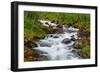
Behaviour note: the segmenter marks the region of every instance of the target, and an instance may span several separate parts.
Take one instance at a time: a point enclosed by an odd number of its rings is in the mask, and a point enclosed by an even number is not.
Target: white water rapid
[[[42,54],[46,56],[51,60],[66,60],[77,59],[80,57],[78,55],[72,52],[72,50],[74,50],[73,46],[72,46],[74,43],[75,42],[71,40],[71,39],[73,35],[76,40],[77,38],[78,29],[71,27],[68,28],[64,27],[64,33],[56,34],[49,34],[43,39],[37,42],[38,45],[39,46],[33,49],[37,49],[47,53],[48,54]],[[41,20],[41,23],[46,26],[49,26],[44,23],[47,22],[48,22],[48,23],[56,26],[56,24],[52,23],[49,21],[47,21]],[[63,43],[63,41],[67,39],[70,41],[66,43]],[[68,32],[71,31],[73,32]]]

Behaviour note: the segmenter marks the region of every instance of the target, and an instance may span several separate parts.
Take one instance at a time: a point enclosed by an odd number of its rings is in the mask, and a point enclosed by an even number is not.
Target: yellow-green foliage
[[[41,39],[45,37],[45,34],[43,34],[40,32],[36,33],[38,32],[34,32],[28,29],[24,29],[24,43],[27,43],[29,41],[36,41],[37,39]]]
[[[24,43],[25,43],[31,40],[35,37],[35,35],[31,30],[25,29],[24,30]]]
[[[90,58],[90,45],[87,45],[83,47],[80,51],[80,52],[82,55],[82,56],[86,58]]]

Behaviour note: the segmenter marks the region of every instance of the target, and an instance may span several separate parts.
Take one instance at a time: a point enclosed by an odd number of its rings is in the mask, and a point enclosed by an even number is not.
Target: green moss
[[[90,46],[88,45],[84,46],[80,51],[81,55],[85,58],[90,58]]]

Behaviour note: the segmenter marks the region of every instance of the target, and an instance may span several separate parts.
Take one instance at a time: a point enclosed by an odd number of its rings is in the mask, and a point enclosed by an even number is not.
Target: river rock
[[[53,36],[53,38],[59,38],[59,36]]]
[[[73,45],[74,48],[77,49],[81,49],[83,44],[81,40],[79,38],[78,41],[77,39]]]
[[[41,54],[39,59],[38,60],[40,61],[44,61],[49,60],[49,57],[45,55],[43,55]]]
[[[48,21],[47,23],[46,21],[45,24],[49,25]]]
[[[51,23],[55,23],[55,20],[52,20]]]
[[[70,51],[73,53],[74,53],[78,52],[74,49]]]
[[[73,41],[75,41],[76,40],[73,34],[71,37],[72,42]]]
[[[48,37],[53,37],[53,35],[49,35]]]
[[[57,35],[55,35],[51,34],[53,35],[49,35],[46,37],[58,38],[60,37]]]
[[[51,47],[51,44],[47,42],[41,42],[39,43],[41,47]]]
[[[29,42],[25,43],[25,47],[26,46],[29,48],[37,47],[37,44],[33,41],[27,41]]]
[[[43,52],[43,51],[37,49],[33,49],[33,51],[35,51],[40,54],[49,54],[47,52]]]
[[[62,42],[62,43],[67,44],[71,43],[71,40],[67,38],[65,38]]]
[[[55,29],[54,28],[54,33],[59,33],[57,34],[62,33],[65,32],[63,30],[63,26],[61,25],[57,25]]]

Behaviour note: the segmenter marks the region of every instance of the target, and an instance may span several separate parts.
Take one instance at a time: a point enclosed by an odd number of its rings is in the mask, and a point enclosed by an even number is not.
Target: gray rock
[[[48,21],[47,23],[46,21],[45,24],[49,25]]]
[[[50,37],[53,37],[53,35],[50,35]]]
[[[37,49],[33,49],[33,51],[35,51],[39,54],[49,54],[47,53]]]
[[[38,60],[40,61],[44,61],[49,60],[49,57],[45,55],[43,55],[41,54],[39,59]]]
[[[50,35],[50,37],[56,38],[60,38],[59,37],[58,35]],[[49,36],[48,35],[48,37],[49,37]]]
[[[67,44],[71,43],[71,40],[67,38],[63,40],[62,43]]]
[[[51,44],[47,42],[41,42],[39,43],[41,47],[51,47]]]
[[[59,38],[59,36],[53,36],[53,38]]]
[[[73,53],[76,53],[76,50],[74,49],[70,51]]]
[[[76,40],[73,34],[71,37],[72,42],[73,41],[75,41]]]
[[[54,33],[58,33],[57,34],[65,32],[63,30],[63,25],[57,25],[55,29],[54,28]]]

